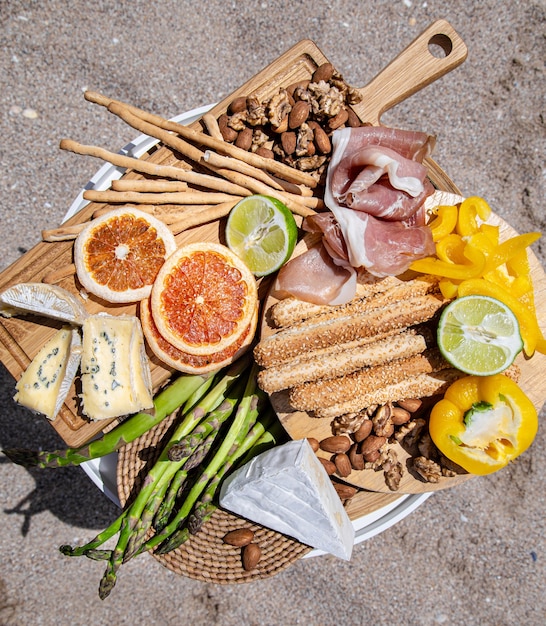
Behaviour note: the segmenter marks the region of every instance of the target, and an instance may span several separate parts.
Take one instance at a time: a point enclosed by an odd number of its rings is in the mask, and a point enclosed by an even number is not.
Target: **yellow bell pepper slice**
[[[480,250],[469,244],[465,244],[464,255],[471,263],[454,263],[448,262],[432,257],[428,257],[414,261],[410,266],[410,269],[419,272],[436,276],[458,280],[464,280],[474,278],[482,275],[486,262],[486,257]]]
[[[464,251],[467,244],[460,235],[453,233],[447,235],[437,242],[436,243],[436,256],[441,260],[450,263],[463,264],[468,261],[464,255]]]
[[[445,393],[444,398],[434,405],[431,412],[429,423],[430,436],[439,450],[449,459],[471,474],[484,475],[498,471],[529,448],[535,437],[538,429],[538,417],[536,409],[530,399],[514,381],[502,373],[491,376],[466,376],[452,383]]]
[[[488,256],[485,272],[488,272],[503,264],[507,263],[513,256],[523,251],[538,240],[541,236],[541,232],[531,232],[515,236],[505,241],[492,249]]]
[[[431,222],[430,227],[432,233],[433,241],[435,242],[452,233],[456,227],[458,216],[458,211],[457,206],[439,206],[436,211],[436,218]]]
[[[459,207],[456,231],[463,237],[472,235],[478,231],[478,226],[477,217],[486,222],[491,213],[491,208],[484,199],[477,196],[471,196],[463,201]]]

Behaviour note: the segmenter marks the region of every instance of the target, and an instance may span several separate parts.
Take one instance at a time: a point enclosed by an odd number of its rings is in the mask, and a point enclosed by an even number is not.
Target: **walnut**
[[[421,418],[416,418],[405,424],[400,427],[395,434],[395,439],[400,443],[408,447],[414,446],[417,442],[426,424],[425,420]]]
[[[438,483],[440,478],[442,475],[441,467],[435,462],[422,456],[413,457],[413,467],[422,478],[427,482],[434,483]]]
[[[333,117],[340,111],[344,104],[344,97],[337,87],[332,86],[323,80],[317,83],[310,83],[307,90],[310,95],[310,103],[314,114],[319,117]]]
[[[430,435],[428,432],[424,432],[420,438],[418,444],[418,449],[421,455],[429,459],[438,460],[439,452]]]
[[[439,463],[442,469],[442,475],[444,476],[451,477],[462,474],[467,472],[460,466],[443,455],[440,455]]]
[[[246,120],[248,116],[248,112],[245,110],[240,112],[239,112],[229,116],[227,123],[229,127],[237,131],[243,131],[246,127]]]
[[[404,473],[404,469],[402,463],[398,461],[394,451],[390,450],[393,453],[388,462],[383,465],[385,482],[388,488],[392,491],[396,491],[399,489],[400,483]]]
[[[326,161],[327,157],[320,155],[315,155],[308,157],[300,157],[294,162],[294,166],[298,169],[302,171],[314,171],[321,167]]]
[[[254,151],[260,147],[265,145],[269,140],[269,136],[260,128],[255,128],[253,131],[252,141],[252,145],[251,150]]]
[[[357,432],[360,427],[365,420],[370,418],[365,410],[354,413],[350,413],[336,417],[332,422],[331,427],[334,435],[347,434],[351,434]]]
[[[300,157],[307,156],[309,153],[309,144],[313,141],[314,135],[312,130],[307,123],[302,123],[298,130],[297,135],[296,149],[295,151],[297,156]]]
[[[260,126],[264,125],[268,123],[268,118],[266,114],[266,104],[260,102],[256,96],[249,96],[247,99],[247,116],[246,121],[248,125],[255,126]]]
[[[383,436],[389,438],[394,432],[394,426],[392,422],[392,405],[390,403],[380,406],[372,418],[373,426],[375,434],[379,436]]]
[[[286,89],[280,89],[269,101],[267,108],[267,116],[273,127],[279,127],[282,121],[287,117],[291,110],[291,106],[288,94]]]

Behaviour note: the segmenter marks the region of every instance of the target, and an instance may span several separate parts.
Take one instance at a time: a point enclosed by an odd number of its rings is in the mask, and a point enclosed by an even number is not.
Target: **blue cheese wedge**
[[[94,420],[108,419],[123,416],[153,407],[151,376],[140,321],[134,316],[127,315],[115,316],[104,314],[90,315],[82,324],[83,346],[81,366],[82,394],[82,409],[85,415]]]
[[[78,298],[68,291],[58,286],[42,283],[20,283],[8,288],[0,294],[0,315],[7,317],[29,314],[34,314],[76,325],[81,325],[88,314],[85,308]]]
[[[306,439],[289,442],[260,454],[227,478],[221,488],[220,505],[229,511],[268,528],[292,537],[305,544],[346,560],[350,559],[354,542],[354,528],[326,472]]]
[[[16,385],[15,401],[37,413],[45,415],[48,419],[53,420],[60,410],[68,394],[78,369],[81,355],[81,340],[78,330],[71,328],[61,328],[53,336],[41,349],[24,372]]]

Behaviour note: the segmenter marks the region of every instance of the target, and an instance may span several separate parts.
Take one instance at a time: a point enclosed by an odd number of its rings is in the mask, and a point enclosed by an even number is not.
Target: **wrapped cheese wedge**
[[[8,288],[0,294],[0,315],[7,317],[28,314],[34,314],[76,325],[81,325],[86,318],[88,314],[83,305],[74,294],[58,286],[42,283],[20,283]]]
[[[16,385],[15,401],[37,413],[45,415],[48,419],[53,420],[60,410],[68,394],[79,367],[81,355],[81,341],[78,329],[69,327],[59,329],[48,342],[41,349],[24,372]]]
[[[83,324],[83,347],[81,367],[82,392],[81,396],[83,413],[89,418],[95,420],[107,419],[126,415],[153,407],[153,401],[151,377],[141,325],[137,317],[129,315],[115,316],[105,314],[89,315]]]
[[[271,529],[292,537],[307,545],[346,560],[350,559],[354,542],[354,528],[326,472],[306,439],[289,442],[258,455],[227,478],[223,483],[220,496],[220,505],[231,512]]]

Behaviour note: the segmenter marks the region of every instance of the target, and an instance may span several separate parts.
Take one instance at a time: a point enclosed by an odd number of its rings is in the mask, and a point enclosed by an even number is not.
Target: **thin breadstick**
[[[269,195],[283,202],[294,214],[304,217],[317,213],[313,209],[304,205],[300,200],[309,200],[309,198],[297,197],[297,199],[290,195],[272,188],[264,183],[245,174],[226,168],[218,168],[210,166],[213,171],[222,176],[235,183],[246,187],[254,193],[258,194]]]
[[[158,179],[154,179],[150,180],[146,179],[133,179],[123,178],[121,179],[113,180],[111,184],[111,189],[117,191],[125,191],[152,192],[156,193],[169,192],[178,192],[185,191],[189,188],[187,182]]]
[[[230,211],[236,203],[236,201],[217,204],[219,205],[208,207],[204,210],[200,211],[195,211],[189,212],[178,221],[169,225],[170,230],[176,235],[188,229],[220,219],[228,215]]]
[[[76,273],[76,269],[74,264],[68,264],[54,270],[43,276],[42,282],[48,284],[55,284],[59,282],[65,278],[72,276]]]
[[[91,156],[99,158],[116,166],[163,178],[176,180],[226,193],[232,193],[238,195],[249,195],[249,191],[233,184],[216,176],[190,171],[177,166],[168,166],[155,164],[145,160],[113,153],[102,148],[94,146],[83,145],[69,139],[63,139],[60,143],[60,148],[77,154]],[[188,169],[188,164],[179,163]]]
[[[219,140],[223,141],[223,137],[218,124],[217,118],[213,114],[209,113],[205,113],[202,118],[204,124],[209,134],[213,137]]]
[[[176,133],[187,140],[227,155],[232,156],[261,169],[272,172],[282,179],[298,184],[302,184],[314,189],[318,183],[313,176],[275,160],[266,158],[251,152],[248,152],[233,145],[186,126],[163,118],[140,109],[136,107],[94,92],[86,91],[85,98],[89,101],[105,106],[112,112],[116,114],[121,113],[123,107],[130,114],[137,116],[143,121],[167,131]],[[195,160],[200,160],[183,151],[181,153]],[[157,134],[141,131],[152,136],[157,137]],[[195,155],[196,148],[190,151]]]
[[[80,224],[76,224],[69,226],[63,226],[53,229],[42,230],[42,240],[45,242],[55,242],[71,240],[75,239],[85,226],[85,222]]]
[[[171,204],[187,205],[192,204],[214,204],[236,200],[240,200],[244,196],[234,196],[229,194],[209,192],[191,191],[168,193],[121,192],[106,190],[86,190],[83,194],[83,198],[90,201],[106,203],[120,203]]]
[[[312,196],[313,192],[309,187],[301,186],[285,181],[274,176],[270,173],[235,158],[219,154],[211,150],[205,150],[203,159],[206,163],[217,168],[222,168],[231,169],[261,181],[274,189],[290,193],[301,196]]]

